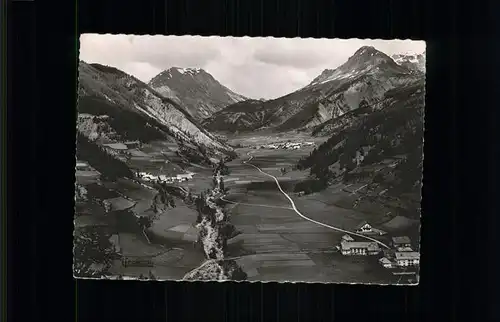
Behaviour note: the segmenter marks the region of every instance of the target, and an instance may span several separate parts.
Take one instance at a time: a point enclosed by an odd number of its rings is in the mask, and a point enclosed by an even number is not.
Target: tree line
[[[377,110],[365,115],[359,115],[350,126],[336,132],[326,141],[297,163],[297,168],[301,170],[310,169],[311,179],[307,180],[296,185],[295,191],[305,191],[306,193],[319,191],[327,187],[329,180],[336,178],[342,179],[345,183],[351,181],[356,175],[350,172],[360,166],[375,164],[389,157],[401,154],[410,154],[412,160],[416,154],[412,154],[414,149],[422,146],[423,134],[423,101],[418,99],[418,96],[408,96],[405,101],[395,103],[381,110]],[[339,173],[332,173],[330,166],[338,162]],[[405,92],[405,95],[409,95],[419,88],[414,88],[409,92]],[[416,173],[416,169],[407,169],[412,173]],[[363,157],[358,159],[358,155]]]
[[[87,161],[93,167],[100,172],[103,178],[113,180],[124,177],[133,178],[133,173],[125,163],[106,152],[104,148],[95,143],[90,141],[87,137],[78,131],[77,132],[77,140],[76,155],[78,159]]]

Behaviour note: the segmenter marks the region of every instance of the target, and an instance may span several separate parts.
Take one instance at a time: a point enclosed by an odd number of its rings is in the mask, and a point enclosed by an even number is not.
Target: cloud
[[[155,67],[155,66],[147,62],[140,62],[132,61],[134,62],[129,62],[124,65],[123,70],[129,74],[134,76],[141,80],[146,81],[152,78],[152,75],[157,75],[163,71],[163,69]]]
[[[271,38],[229,37],[157,36],[110,35],[84,34],[80,40],[80,59],[91,63],[95,62],[116,67],[146,82],[163,70],[173,67],[196,67],[205,69],[224,85],[238,93],[253,98],[274,98],[285,95],[306,85],[325,69],[335,68],[346,61],[362,45],[371,45],[389,55],[406,52],[421,53],[426,49],[424,41],[398,40],[366,40],[352,39],[348,40],[330,39]]]

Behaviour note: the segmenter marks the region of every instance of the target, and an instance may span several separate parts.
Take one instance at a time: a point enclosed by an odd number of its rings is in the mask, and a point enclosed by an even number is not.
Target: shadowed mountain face
[[[423,77],[409,83],[405,84],[387,91],[379,101],[370,105],[366,104],[339,117],[331,119],[313,128],[311,133],[315,136],[327,136],[344,131],[355,125],[360,119],[369,118],[373,118],[381,113],[393,113],[390,111],[406,111],[405,108],[409,111],[418,111],[423,112],[424,92],[425,82]],[[376,129],[371,130],[376,134]],[[384,121],[380,118],[380,122]]]
[[[385,93],[389,90],[415,82],[421,77],[408,68],[399,65],[390,57],[372,47],[364,46],[357,51],[342,65],[335,69],[326,69],[307,86],[295,92],[277,99],[266,101],[245,101],[230,106],[206,119],[203,124],[211,131],[251,131],[261,129],[270,129],[280,132],[295,130],[309,130],[329,120],[340,116],[358,108],[364,104],[371,105],[383,99]]]
[[[372,107],[354,110],[337,119],[333,119],[315,128],[313,134],[331,137],[300,162],[299,168],[310,169],[312,175],[331,182],[341,180],[345,183],[367,183],[367,189],[388,194],[382,198],[375,194],[374,200],[384,199],[391,196],[407,209],[419,209],[423,156],[425,81],[421,80],[389,91],[385,94],[383,99]],[[419,213],[412,213],[412,217],[418,220]]]
[[[163,96],[171,99],[177,103],[196,119],[201,120],[206,118],[232,104],[245,100],[246,98],[232,91],[218,82],[214,77],[202,69],[196,68],[182,68],[174,67],[164,71],[153,78],[149,83],[150,86]]]
[[[80,61],[79,72],[78,131],[92,142],[99,143],[111,143],[135,140],[145,143],[156,140],[166,140],[178,145],[181,151],[186,151],[200,159],[207,159],[213,156],[220,156],[233,153],[232,148],[222,143],[214,136],[202,127],[174,101],[163,97],[147,85],[135,78],[115,68],[96,64],[88,64]]]

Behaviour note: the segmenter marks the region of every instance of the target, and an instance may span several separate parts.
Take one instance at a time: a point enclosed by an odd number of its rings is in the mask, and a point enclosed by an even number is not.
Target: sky
[[[115,67],[146,82],[164,70],[172,67],[193,68],[203,68],[222,84],[237,93],[253,99],[272,99],[288,94],[308,84],[325,69],[333,69],[342,64],[362,46],[372,46],[388,55],[400,53],[422,53],[425,49],[425,41],[401,40],[322,39],[306,38],[274,38],[178,36],[147,36],[96,34],[82,34],[80,40],[80,59],[88,63],[98,63]]]

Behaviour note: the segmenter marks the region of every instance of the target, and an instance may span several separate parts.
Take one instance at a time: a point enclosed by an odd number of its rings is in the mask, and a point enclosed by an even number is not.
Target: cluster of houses
[[[383,252],[383,257],[379,258],[379,263],[386,268],[406,268],[420,265],[420,253],[412,249],[410,237],[404,236],[393,237],[391,243],[392,249],[382,250],[378,243],[370,241],[356,241],[350,235],[346,234],[342,238],[338,248],[342,255],[350,256],[357,255],[365,256],[372,255],[378,255]],[[356,233],[367,235],[383,235],[386,233],[371,227],[368,223],[364,223],[358,227]]]
[[[295,150],[299,149],[303,146],[313,146],[316,144],[313,142],[284,142],[280,143],[276,143],[267,145],[262,145],[256,148],[269,149],[278,149]]]
[[[411,241],[409,237],[405,236],[392,237],[392,245],[393,249],[387,250],[384,252],[384,256],[378,261],[386,268],[390,268],[399,267],[404,268],[408,267],[417,266],[420,264],[420,253],[412,249],[411,245]]]
[[[167,183],[182,182],[190,180],[193,178],[193,173],[179,174],[173,177],[169,177],[165,175],[160,175],[156,176],[146,172],[137,172],[137,177],[145,181],[152,182],[162,182]]]

